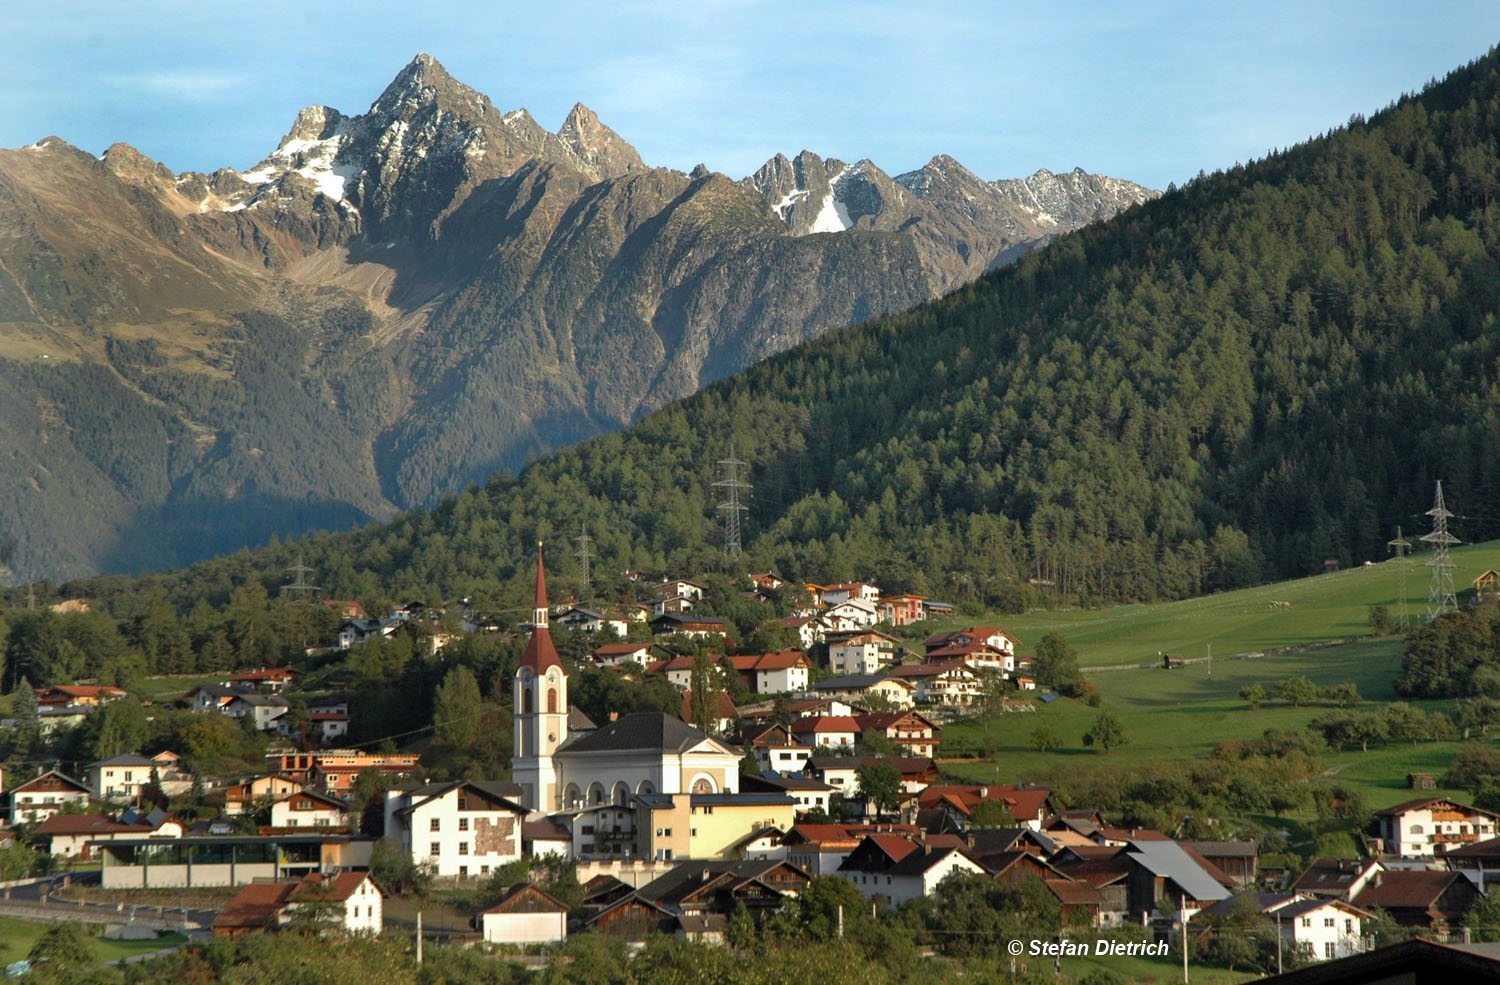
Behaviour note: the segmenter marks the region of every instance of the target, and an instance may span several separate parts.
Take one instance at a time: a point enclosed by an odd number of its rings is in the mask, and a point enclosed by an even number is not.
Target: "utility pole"
[[[283,595],[290,593],[296,601],[303,602],[307,601],[309,594],[319,591],[318,587],[306,583],[305,576],[313,570],[303,564],[303,554],[299,551],[297,564],[289,566],[286,570],[294,575],[294,580],[283,585],[281,590]]]
[[[579,562],[581,593],[582,598],[587,599],[591,591],[590,568],[590,548],[591,540],[586,531],[586,526],[580,525],[580,535],[573,541],[579,546],[574,556]]]
[[[1399,524],[1396,529],[1396,537],[1387,544],[1390,551],[1395,554],[1399,567],[1399,593],[1397,619],[1398,628],[1404,630],[1408,621],[1407,577],[1409,566],[1404,560],[1411,547],[1411,543],[1403,537],[1402,529]]]
[[[420,966],[423,961],[422,911],[418,909],[416,917],[416,963]]]
[[[1427,613],[1429,622],[1452,608],[1457,611],[1457,605],[1452,573],[1455,566],[1449,555],[1449,547],[1462,542],[1447,530],[1447,521],[1455,515],[1445,508],[1441,480],[1437,480],[1434,505],[1425,515],[1433,517],[1433,528],[1431,532],[1421,537],[1422,541],[1434,545],[1433,554],[1426,563],[1432,572],[1428,596]]]
[[[1212,676],[1212,645],[1210,641],[1207,645],[1207,678],[1211,680]]]
[[[713,483],[714,487],[726,490],[727,499],[718,504],[718,510],[725,514],[725,553],[732,560],[739,559],[741,552],[740,515],[749,508],[740,499],[740,491],[750,492],[751,485],[739,478],[738,469],[747,467],[747,463],[737,459],[731,446],[729,457],[716,463],[726,470],[726,477]]]

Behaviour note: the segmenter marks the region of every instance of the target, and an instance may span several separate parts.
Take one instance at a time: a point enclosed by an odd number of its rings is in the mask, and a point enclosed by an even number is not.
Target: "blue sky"
[[[1483,53],[1500,38],[1500,2],[1069,2],[761,2],[757,0],[462,2],[328,4],[271,0],[238,3],[0,0],[0,147],[17,147],[53,133],[94,153],[121,139],[178,171],[252,166],[277,144],[300,107],[318,102],[361,113],[414,53],[426,51],[504,110],[525,105],[542,124],[555,129],[575,100],[590,105],[652,164],[687,169],[700,162],[739,178],[774,154],[805,149],[847,160],[869,157],[892,174],[918,167],[937,152],[950,154],[987,179],[1080,167],[1161,187],[1289,144],[1367,112]]]

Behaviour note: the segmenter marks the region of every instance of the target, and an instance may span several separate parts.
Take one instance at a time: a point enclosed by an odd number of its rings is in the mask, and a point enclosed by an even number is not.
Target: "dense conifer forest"
[[[826,335],[650,416],[623,433],[595,439],[381,526],[310,538],[142,580],[96,579],[63,587],[135,610],[156,590],[184,613],[201,596],[220,606],[248,579],[274,587],[299,551],[331,596],[518,597],[535,539],[562,545],[585,529],[594,540],[605,592],[623,568],[693,575],[724,568],[715,483],[730,452],[751,464],[746,566],[806,580],[873,579],[885,588],[1007,607],[1043,600],[1094,602],[1179,597],[1315,570],[1329,557],[1349,563],[1384,556],[1394,526],[1425,510],[1438,477],[1457,511],[1482,516],[1500,492],[1500,337],[1494,324],[1500,298],[1500,59],[1493,53],[1387,109],[1267,159],[1198,178],[1108,222],[1097,223],[929,305]],[[1467,541],[1500,534],[1500,521],[1473,519],[1461,533]]]

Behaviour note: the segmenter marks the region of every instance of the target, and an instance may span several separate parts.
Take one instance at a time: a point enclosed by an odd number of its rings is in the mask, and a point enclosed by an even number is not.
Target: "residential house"
[[[349,933],[379,935],[383,924],[383,894],[366,871],[349,871],[337,873],[309,873],[300,880],[258,881],[244,886],[217,915],[212,925],[213,934],[232,937],[279,928],[298,921],[298,911],[316,907],[322,912],[308,919],[323,919]]]
[[[308,719],[314,735],[322,745],[328,745],[347,737],[349,730],[349,716],[347,712],[313,711],[309,708]]]
[[[345,797],[351,792],[358,774],[367,769],[374,769],[394,779],[408,779],[417,767],[420,757],[416,754],[384,753],[367,753],[354,750],[334,749],[301,755],[309,761],[306,771],[309,783],[334,796]],[[284,771],[295,773],[295,767],[281,766]],[[268,755],[268,761],[279,758]],[[283,755],[280,759],[284,761],[287,757]]]
[[[926,614],[922,604],[925,600],[924,596],[905,594],[900,595],[882,596],[877,602],[881,621],[896,627],[900,627],[924,619]]]
[[[1424,870],[1387,870],[1375,874],[1351,901],[1358,908],[1369,910],[1377,907],[1388,912],[1398,925],[1429,930],[1441,935],[1463,925],[1466,916],[1479,894],[1478,888],[1461,872]]]
[[[843,716],[821,716],[795,719],[788,728],[794,739],[800,744],[815,748],[843,749],[852,750],[855,746],[860,728],[855,718]]]
[[[311,790],[301,790],[282,796],[272,804],[270,814],[270,826],[274,829],[307,828],[347,828],[351,826],[350,808],[348,802]]]
[[[1286,953],[1301,951],[1315,961],[1332,960],[1350,956],[1364,951],[1363,924],[1372,914],[1342,900],[1311,897],[1292,892],[1258,893],[1252,891],[1205,907],[1193,921],[1200,924],[1206,918],[1227,918],[1246,900],[1274,922]]]
[[[707,731],[720,734],[728,733],[734,729],[738,717],[736,709],[727,692],[721,689],[712,692],[711,699],[713,703]],[[695,725],[696,714],[693,705],[693,696],[690,690],[684,690],[681,696],[681,708],[678,718],[690,725]]]
[[[987,871],[962,848],[929,846],[909,839],[893,835],[872,834],[865,837],[839,867],[838,874],[848,879],[868,898],[898,905],[909,900],[930,895],[943,879],[955,872],[966,872],[985,876]]]
[[[774,653],[733,656],[726,658],[751,691],[758,694],[773,694],[804,691],[807,687],[812,666],[803,651],[792,649]]]
[[[827,623],[818,615],[808,615],[783,617],[780,621],[783,628],[796,637],[798,643],[804,650],[809,649],[816,644],[825,641],[828,631]]]
[[[673,915],[669,930],[679,936],[720,943],[730,915],[742,906],[757,923],[783,907],[788,899],[801,893],[812,879],[807,873],[779,859],[751,860],[726,859],[685,862],[637,889],[633,896]]]
[[[385,793],[385,835],[399,840],[417,864],[430,864],[436,875],[462,877],[487,875],[494,869],[521,857],[521,826],[528,810],[514,799],[521,793],[513,783],[468,780],[429,784],[396,786]]]
[[[522,825],[522,840],[523,856],[534,857],[551,854],[566,858],[574,855],[572,833],[568,828],[548,819],[535,821],[524,821]]]
[[[955,606],[951,603],[929,600],[921,603],[927,619],[941,619],[953,617],[956,611]]]
[[[257,806],[279,800],[304,788],[306,781],[280,772],[253,777],[228,787],[224,791],[224,814],[243,814],[255,810]]]
[[[1201,856],[1233,880],[1237,887],[1244,888],[1254,884],[1258,874],[1258,849],[1255,841],[1182,841],[1182,846],[1191,853]]]
[[[873,733],[881,734],[893,742],[902,754],[915,757],[933,757],[941,740],[936,736],[942,729],[925,716],[913,711],[871,713],[854,716],[862,739]]]
[[[918,805],[922,810],[946,805],[965,819],[981,801],[993,800],[1004,804],[1017,823],[1034,831],[1040,831],[1045,820],[1060,810],[1060,805],[1053,796],[1051,788],[1019,785],[975,785],[932,785],[925,788],[919,796]]]
[[[814,876],[834,874],[857,846],[870,834],[883,834],[915,838],[917,832],[915,826],[894,824],[839,823],[814,824],[799,823],[791,828],[782,840],[787,851],[786,860]]]
[[[1500,881],[1500,837],[1449,851],[1442,857],[1443,864],[1451,871],[1462,871],[1482,887],[1491,887]]]
[[[935,651],[951,647],[979,645],[990,647],[1002,654],[1014,658],[1016,648],[1019,644],[1019,640],[1001,626],[982,626],[932,635],[924,640],[924,647],[930,656]],[[1015,669],[1013,664],[1005,669]]]
[[[1190,917],[1205,906],[1229,898],[1233,882],[1207,863],[1193,857],[1174,841],[1138,840],[1125,847],[1123,855],[1132,865],[1128,886],[1130,920],[1140,923],[1155,917],[1170,917],[1173,913],[1184,912]],[[1172,908],[1170,913],[1159,912],[1157,905],[1163,900]]]
[[[872,627],[879,621],[879,614],[874,602],[858,598],[851,598],[831,606],[820,614],[830,633],[853,632]]]
[[[795,803],[794,811],[798,815],[815,810],[827,813],[831,807],[831,798],[835,788],[831,785],[808,777],[793,775],[786,776],[773,772],[767,772],[758,776],[742,775],[739,788],[745,793],[781,793],[791,798]]]
[[[812,752],[811,748],[794,741],[788,728],[778,723],[770,722],[742,727],[737,745],[742,748],[748,747],[751,753],[756,756],[758,766],[761,771],[772,771],[780,773],[801,772]]]
[[[288,667],[261,668],[236,675],[230,679],[229,687],[247,687],[268,693],[281,693],[295,676],[295,671]]]
[[[340,619],[346,620],[353,619],[368,619],[368,613],[359,602],[346,600],[326,600],[321,600],[322,605],[336,612]]]
[[[657,644],[648,641],[635,643],[618,643],[606,644],[592,650],[595,663],[601,666],[620,667],[629,667],[633,665],[644,671],[666,652]]]
[[[907,683],[914,688],[916,705],[931,704],[949,707],[966,707],[975,703],[983,694],[983,680],[962,658],[942,662],[899,665],[890,671],[889,677]]]
[[[716,637],[721,639],[728,638],[729,626],[726,620],[712,617],[668,613],[657,616],[649,622],[655,636],[681,636],[698,639],[704,639]]]
[[[200,713],[216,712],[221,713],[233,699],[245,692],[241,689],[230,688],[222,685],[200,685],[189,694],[193,711]]]
[[[623,614],[593,608],[573,607],[558,618],[557,622],[574,630],[593,634],[607,628],[622,639],[628,632],[629,622]]]
[[[654,676],[665,676],[670,683],[683,690],[690,690],[692,673],[695,663],[694,657],[685,655],[678,655],[669,659],[655,661],[647,669],[648,674]]]
[[[794,799],[782,792],[747,793],[742,790],[736,793],[716,793],[636,794],[633,799],[636,809],[636,856],[647,859],[668,860],[732,858],[734,847],[746,833],[773,827],[785,830],[793,825],[797,805]]]
[[[847,716],[863,713],[865,709],[836,698],[812,698],[790,702],[787,707],[793,717],[811,717],[828,715]]]
[[[39,823],[68,808],[86,806],[91,796],[90,786],[52,770],[15,785],[9,791],[9,817],[12,825]]]
[[[988,643],[977,642],[959,643],[929,651],[926,656],[927,663],[944,663],[955,660],[960,660],[981,675],[988,673],[996,673],[1007,677],[1015,668],[1014,655],[1005,653]]]
[[[289,711],[289,702],[283,696],[253,693],[237,693],[222,709],[222,714],[237,719],[249,719],[257,730],[264,731],[275,729],[279,720]]]
[[[517,944],[521,945],[532,944],[561,943],[566,940],[568,911],[566,906],[530,883],[521,882],[508,889],[495,904],[479,914],[478,921],[483,940],[490,943]]]
[[[1048,858],[1051,864],[1070,879],[1088,884],[1099,894],[1099,925],[1103,927],[1115,927],[1123,925],[1130,918],[1130,880],[1137,866],[1126,857],[1126,849],[1122,846],[1072,846],[1059,850]]]
[[[838,635],[828,640],[829,663],[833,673],[844,675],[874,675],[897,662],[900,645],[895,638],[873,630]]]
[[[40,711],[55,709],[81,710],[88,711],[126,696],[127,692],[119,688],[111,686],[83,685],[58,685],[35,689],[37,705]]]
[[[765,572],[747,576],[753,588],[763,591],[773,592],[781,587],[783,581],[773,573]]]
[[[183,828],[180,822],[156,808],[148,814],[131,811],[117,820],[102,814],[81,814],[59,813],[49,817],[36,828],[34,834],[48,845],[47,852],[56,858],[88,860],[96,857],[97,847],[94,843],[122,838],[147,838],[176,839],[182,836]]]
[[[854,801],[858,787],[857,772],[861,759],[851,756],[812,755],[802,771],[804,775],[818,780],[834,788],[834,797]]]
[[[122,754],[89,764],[85,769],[85,779],[94,798],[100,800],[133,801],[138,799],[143,788],[149,784],[153,770],[160,765],[151,759],[134,754]]]
[[[808,586],[815,590],[815,596],[820,604],[827,607],[834,607],[852,599],[873,604],[881,597],[879,587],[861,582],[854,582],[822,586]]]
[[[1378,833],[1388,853],[1403,857],[1429,857],[1500,835],[1497,825],[1500,814],[1460,803],[1446,797],[1424,797],[1381,810],[1376,815]]]
[[[917,689],[910,681],[892,676],[870,674],[866,675],[844,675],[815,682],[810,685],[809,692],[821,699],[838,699],[857,704],[867,704],[877,696],[892,707],[908,708],[913,706]]]

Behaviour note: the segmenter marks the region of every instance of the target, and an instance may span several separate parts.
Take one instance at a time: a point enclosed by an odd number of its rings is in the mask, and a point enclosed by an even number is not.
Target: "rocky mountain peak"
[[[431,105],[442,111],[479,121],[493,110],[488,97],[454,79],[436,59],[425,53],[420,53],[397,75],[370,107],[369,116],[387,119],[407,119],[419,109]]]
[[[171,182],[176,178],[169,169],[148,157],[127,143],[117,142],[109,147],[100,158],[107,168],[118,177],[133,184],[143,184],[152,179]]]
[[[602,122],[594,111],[580,102],[571,109],[557,133],[558,139],[576,155],[585,166],[600,178],[611,178],[644,169],[645,165],[635,148]]]

